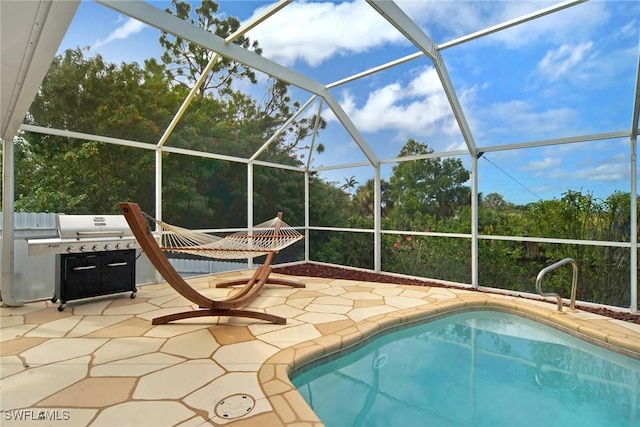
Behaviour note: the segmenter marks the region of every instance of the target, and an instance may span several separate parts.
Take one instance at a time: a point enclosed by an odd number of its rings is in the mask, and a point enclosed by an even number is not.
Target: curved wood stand
[[[155,318],[151,321],[153,325],[164,324],[176,320],[196,317],[211,316],[224,316],[254,318],[278,324],[286,324],[286,319],[282,317],[265,313],[239,309],[257,297],[265,284],[270,283],[296,287],[305,287],[303,283],[281,279],[269,279],[274,251],[268,254],[263,264],[257,268],[251,278],[247,281],[235,279],[220,283],[217,287],[226,287],[243,284],[243,288],[225,300],[216,301],[208,298],[198,292],[187,283],[172,266],[149,229],[143,214],[137,203],[121,202],[119,206],[139,244],[149,260],[163,277],[181,296],[198,305],[201,310],[194,310],[172,314]]]

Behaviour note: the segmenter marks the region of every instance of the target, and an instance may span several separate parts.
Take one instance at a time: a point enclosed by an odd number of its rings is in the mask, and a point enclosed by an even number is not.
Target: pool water
[[[475,311],[449,316],[386,334],[353,351],[347,352],[325,363],[293,373],[291,381],[327,427],[348,426],[492,426],[533,426],[595,426],[599,427],[640,426],[640,361],[601,348],[531,320],[501,312]]]

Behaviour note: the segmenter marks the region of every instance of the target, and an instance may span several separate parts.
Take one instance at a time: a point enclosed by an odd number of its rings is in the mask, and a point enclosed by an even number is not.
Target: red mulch
[[[440,287],[449,288],[456,288],[453,286],[449,286],[426,280],[402,278],[390,275],[349,269],[312,263],[305,263],[301,264],[273,268],[274,273],[312,277],[319,277],[360,281],[400,284],[422,286]],[[640,324],[640,314],[634,314],[626,312],[619,312],[604,308],[599,308],[583,306],[577,306],[579,309],[609,317],[633,323]],[[557,304],[554,301],[549,303]]]

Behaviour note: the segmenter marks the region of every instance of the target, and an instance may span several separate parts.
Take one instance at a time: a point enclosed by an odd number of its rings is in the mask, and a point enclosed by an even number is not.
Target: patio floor
[[[307,285],[302,290],[270,285],[247,308],[287,317],[287,325],[276,325],[250,319],[201,317],[153,327],[151,318],[188,309],[192,304],[180,296],[167,283],[139,286],[137,298],[131,300],[128,293],[67,303],[64,312],[57,312],[57,305],[47,301],[0,308],[1,402],[2,426],[190,426],[213,425],[240,426],[313,426],[322,424],[288,380],[288,372],[294,367],[351,344],[382,329],[426,317],[473,307],[487,307],[516,312],[559,325],[567,330],[578,331],[592,340],[626,349],[629,354],[640,359],[640,325],[612,319],[581,311],[558,313],[554,304],[476,291],[315,278],[297,277]],[[218,281],[238,276],[250,276],[250,270],[189,279],[191,285],[210,298],[223,298],[235,290],[214,288]]]

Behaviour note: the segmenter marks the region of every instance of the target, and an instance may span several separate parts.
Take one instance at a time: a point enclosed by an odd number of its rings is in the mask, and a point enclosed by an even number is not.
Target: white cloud
[[[264,56],[288,66],[300,60],[314,67],[336,56],[364,52],[386,45],[408,44],[404,37],[370,6],[362,0],[341,3],[321,2],[295,2],[288,5],[252,30],[247,34],[251,39],[258,40],[264,51]],[[449,40],[540,10],[554,2],[519,2],[514,1],[500,2],[459,2],[435,0],[407,1],[399,0],[398,5],[436,42]],[[527,23],[498,32],[484,39],[490,43],[499,43],[511,48],[516,48],[543,40],[559,42],[580,34],[590,34],[593,29],[605,22],[608,16],[605,5],[597,3],[587,6],[580,5]],[[265,8],[259,8],[249,20],[261,13]],[[566,13],[571,13],[571,19],[566,18]]]
[[[141,22],[131,18],[128,18],[125,22],[110,33],[106,38],[99,40],[94,43],[92,48],[96,49],[116,40],[121,40],[126,39],[130,36],[140,32],[148,26]]]
[[[531,103],[523,100],[514,100],[508,102],[496,103],[483,107],[483,110],[476,113],[478,123],[491,123],[500,124],[500,126],[486,127],[480,130],[482,135],[500,134],[517,135],[523,135],[522,142],[534,139],[526,135],[558,135],[572,129],[577,119],[577,113],[569,108],[556,108],[537,111]],[[480,145],[492,145],[491,140]]]
[[[576,5],[564,10],[539,18],[494,34],[489,39],[503,44],[509,48],[514,49],[543,41],[558,43],[562,43],[568,39],[582,39],[587,38],[607,21],[610,15],[605,2],[589,2]],[[537,11],[554,3],[533,2],[498,2],[503,11],[497,13],[504,17],[503,22],[508,20],[510,15],[520,16],[530,13],[526,10],[534,3]]]
[[[526,171],[539,171],[543,169],[547,169],[560,164],[561,160],[558,158],[550,157],[546,157],[541,160],[532,161],[527,164],[520,169]]]
[[[614,38],[619,38],[623,39],[630,38],[634,38],[637,33],[638,23],[636,19],[633,19],[625,25],[619,28],[613,35]]]
[[[290,66],[299,61],[315,67],[332,58],[355,53],[361,53],[387,45],[408,45],[408,41],[367,3],[362,0],[356,0],[339,3],[307,1],[292,2],[247,33],[251,39],[259,41],[264,56],[286,66]],[[462,2],[435,0],[397,0],[399,6],[437,43],[446,41],[538,11],[555,3],[551,1],[508,1],[492,2],[486,1]],[[572,38],[587,37],[610,18],[606,2],[588,2],[493,34],[481,39],[481,43],[498,43],[514,49],[544,40],[559,43]],[[262,13],[266,7],[257,9],[247,21],[251,20]]]
[[[630,175],[629,161],[629,157],[621,152],[605,158],[593,157],[584,158],[580,163],[585,166],[576,168],[568,167],[564,160],[562,166],[546,174],[547,179],[567,181],[571,180],[579,182],[586,181],[592,182],[607,183],[616,182],[622,180],[628,180]]]
[[[566,76],[575,75],[574,68],[580,68],[581,63],[587,62],[593,46],[593,42],[589,41],[575,45],[563,44],[556,49],[548,51],[541,61],[537,64],[537,70],[542,76],[547,78],[552,81],[556,81]]]
[[[424,67],[406,85],[396,82],[386,85],[371,92],[362,106],[357,105],[355,97],[348,91],[341,92],[340,101],[341,106],[361,131],[372,133],[384,130],[392,130],[402,134],[418,133],[423,134],[431,134],[437,132],[450,132],[451,124],[453,117],[449,104],[433,67]],[[329,120],[336,120],[332,114],[324,112],[322,116]]]
[[[329,58],[348,53],[365,52],[372,48],[391,43],[405,43],[404,38],[366,3],[361,1],[336,4],[332,3],[298,2],[292,3],[249,32],[248,36],[254,40],[258,40],[264,51],[264,56],[284,65],[291,65],[297,61],[302,61],[312,66],[317,66]]]
[[[572,178],[586,181],[609,182],[615,182],[624,179],[628,180],[629,176],[629,171],[628,162],[626,163],[604,164],[591,168],[579,170],[571,174]]]

